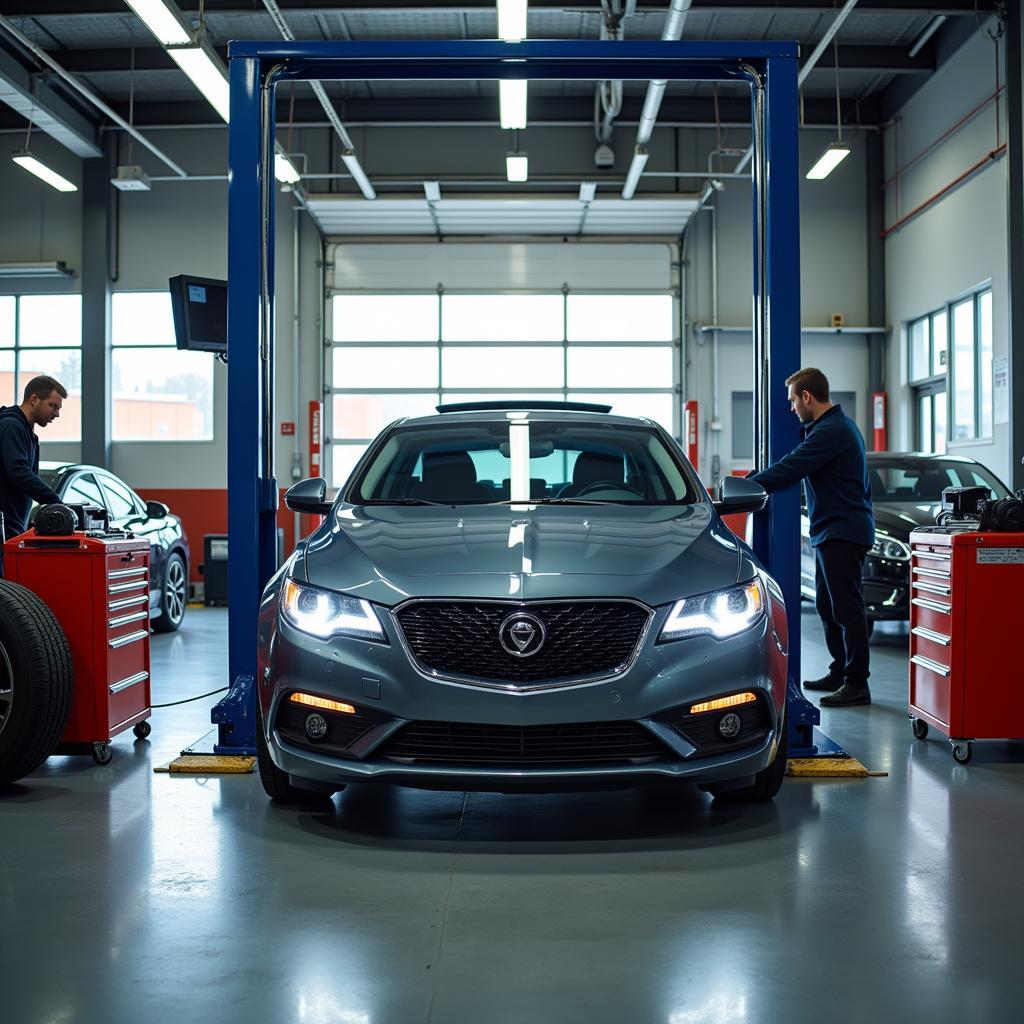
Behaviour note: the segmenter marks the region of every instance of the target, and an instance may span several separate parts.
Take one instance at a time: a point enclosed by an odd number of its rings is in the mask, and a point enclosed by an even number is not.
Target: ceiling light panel
[[[170,56],[214,108],[224,121],[228,123],[230,116],[230,96],[228,79],[216,60],[203,47],[171,47],[167,51]]]
[[[127,4],[131,7],[159,41],[165,46],[186,45],[191,42],[189,33],[176,16],[162,0],[126,0]]]
[[[500,117],[500,125],[502,129],[525,129],[527,125],[527,94],[528,84],[526,80],[501,79],[499,83]]]

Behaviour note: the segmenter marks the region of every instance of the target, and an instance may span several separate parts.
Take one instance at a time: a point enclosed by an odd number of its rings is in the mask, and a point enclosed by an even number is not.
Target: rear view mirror
[[[333,503],[326,500],[327,484],[322,477],[304,479],[292,487],[285,493],[285,504],[287,508],[294,512],[322,515],[329,514]]]
[[[741,477],[728,476],[723,478],[719,487],[720,499],[713,504],[720,514],[727,515],[761,511],[767,503],[768,495],[763,487],[752,480]]]
[[[170,509],[166,504],[154,500],[146,501],[146,515],[148,519],[157,519],[167,517],[170,513]]]

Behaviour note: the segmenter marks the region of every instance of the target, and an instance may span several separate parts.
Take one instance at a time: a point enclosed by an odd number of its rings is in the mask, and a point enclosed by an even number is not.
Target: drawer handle
[[[953,606],[924,598],[912,598],[913,605],[945,614],[949,614]]]
[[[951,587],[920,581],[913,581],[912,588],[944,596],[950,596],[951,592]]]
[[[140,576],[145,575],[147,571],[146,567],[138,567],[136,568],[115,570],[108,572],[108,579],[120,579]]]
[[[950,669],[943,665],[928,658],[918,655],[914,655],[911,659],[912,663],[944,677],[950,676]]]
[[[915,635],[945,647],[951,646],[951,637],[923,627],[915,627],[910,631]]]
[[[109,647],[112,649],[117,649],[147,638],[149,634],[147,630],[141,630],[109,641]]]
[[[108,608],[111,611],[117,611],[122,609],[136,606],[142,604],[148,604],[150,598],[146,595],[140,595],[117,600],[109,603]]]
[[[917,549],[913,549],[913,556],[917,558],[949,562],[951,561],[951,554],[944,552],[931,552]]]
[[[111,694],[117,694],[132,686],[149,679],[149,673],[144,670],[134,675],[126,678],[110,685],[109,690]]]
[[[109,620],[109,627],[115,627],[127,624],[131,622],[140,621],[148,618],[148,610],[137,612],[116,617]]]
[[[148,589],[148,581],[144,579],[139,581],[130,582],[115,584],[108,588],[110,594],[122,593],[144,589]]]
[[[950,580],[951,575],[948,570],[939,570],[920,567],[916,567],[912,569],[912,574],[933,578]]]

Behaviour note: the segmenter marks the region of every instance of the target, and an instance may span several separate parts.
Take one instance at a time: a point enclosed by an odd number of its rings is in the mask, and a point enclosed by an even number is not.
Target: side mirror
[[[768,494],[760,484],[743,477],[726,476],[722,479],[719,489],[720,499],[713,504],[719,513],[725,515],[756,512],[764,508],[768,499]]]
[[[146,501],[146,517],[150,519],[166,518],[170,513],[170,509],[166,504],[154,500]]]
[[[326,499],[327,486],[324,478],[316,477],[303,480],[291,487],[285,494],[285,504],[287,508],[294,512],[322,515],[327,515],[332,507],[332,502]]]

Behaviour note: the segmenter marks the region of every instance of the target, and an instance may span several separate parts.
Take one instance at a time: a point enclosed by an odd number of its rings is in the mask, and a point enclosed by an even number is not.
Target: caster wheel
[[[912,728],[913,734],[918,740],[922,740],[927,737],[929,730],[928,723],[920,719],[912,719]]]
[[[960,764],[966,764],[971,760],[972,754],[972,746],[970,742],[966,741],[958,741],[953,743],[952,748],[952,755],[955,761]]]
[[[134,735],[139,739],[146,739],[151,733],[152,729],[149,721],[144,720],[139,722],[134,726],[133,731]]]
[[[108,743],[97,743],[93,745],[92,758],[97,765],[108,765],[112,760],[113,755]]]

